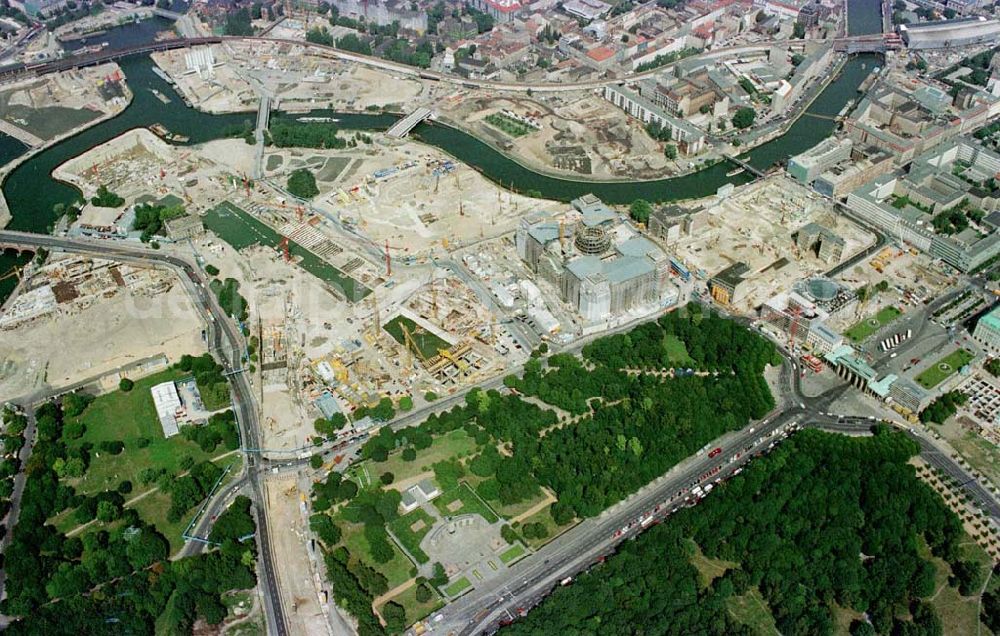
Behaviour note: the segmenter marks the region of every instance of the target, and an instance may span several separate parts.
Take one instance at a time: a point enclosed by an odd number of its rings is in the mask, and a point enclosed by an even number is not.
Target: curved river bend
[[[189,136],[192,145],[220,138],[227,127],[255,121],[256,113],[210,115],[185,106],[173,88],[152,71],[153,64],[149,56],[134,56],[119,61],[134,96],[132,104],[114,118],[101,123],[40,152],[12,170],[1,186],[12,216],[8,229],[46,233],[55,220],[52,210],[56,203],[68,203],[79,196],[74,187],[54,180],[50,174],[58,165],[133,128],[161,123],[173,132]],[[688,175],[652,181],[626,182],[601,182],[553,177],[533,171],[469,134],[453,128],[424,123],[412,132],[417,139],[440,149],[480,171],[487,178],[522,192],[537,191],[544,198],[566,201],[591,191],[610,204],[628,203],[640,197],[654,202],[709,196],[725,183],[743,184],[750,179],[747,173],[726,177],[732,166],[727,161]],[[856,94],[858,86],[880,61],[875,55],[861,55],[848,60],[839,74],[785,134],[752,150],[743,157],[753,166],[763,169],[811,147],[833,132],[835,121],[808,115],[835,117]],[[397,118],[392,115],[334,113],[343,128],[374,131],[387,129]],[[10,137],[0,138],[0,163],[23,154],[24,146]],[[0,256],[0,273],[19,262],[10,255]],[[175,97],[168,105],[158,101],[150,88]],[[15,281],[0,281],[0,300],[6,296]]]

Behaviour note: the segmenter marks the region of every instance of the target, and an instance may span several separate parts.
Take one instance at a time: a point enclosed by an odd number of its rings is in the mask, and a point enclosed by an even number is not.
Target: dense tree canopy
[[[934,594],[934,566],[918,554],[918,543],[925,541],[933,553],[957,565],[960,523],[931,489],[917,479],[907,460],[918,448],[903,434],[880,429],[874,438],[850,438],[813,431],[798,433],[696,506],[676,512],[666,523],[621,546],[620,552],[567,587],[560,588],[540,606],[505,631],[510,634],[571,633],[633,633],[637,624],[648,634],[750,633],[745,626],[733,624],[723,601],[756,586],[769,605],[779,632],[788,635],[831,634],[834,626],[831,608],[835,605],[867,613],[878,633],[932,633],[940,622],[922,598]],[[685,547],[691,537],[707,556],[738,563],[702,590]],[[913,609],[909,619],[897,609],[907,602]]]

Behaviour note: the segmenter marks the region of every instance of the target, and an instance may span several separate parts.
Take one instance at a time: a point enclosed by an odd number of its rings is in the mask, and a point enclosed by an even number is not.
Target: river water
[[[55,219],[53,205],[71,202],[80,195],[75,188],[51,179],[51,171],[62,163],[133,128],[160,123],[173,132],[189,136],[192,145],[221,137],[227,127],[255,121],[256,113],[211,115],[186,107],[173,88],[152,72],[152,60],[147,55],[125,58],[119,61],[134,96],[132,104],[117,116],[42,151],[15,168],[0,186],[13,216],[8,229],[47,233]],[[544,198],[564,201],[592,192],[610,204],[628,203],[638,198],[659,202],[708,196],[726,183],[743,184],[751,178],[747,173],[726,177],[733,164],[721,163],[689,175],[658,180],[633,182],[599,182],[548,176],[525,167],[471,135],[439,124],[423,123],[412,132],[418,140],[437,147],[473,167],[493,181],[522,192],[534,191]],[[754,167],[765,169],[813,146],[832,132],[836,122],[826,118],[836,116],[857,94],[857,87],[879,62],[877,55],[861,55],[849,59],[839,74],[785,134],[748,152],[743,158]],[[397,118],[387,115],[318,112],[314,114],[336,116],[343,128],[374,131],[387,129]],[[877,0],[851,0],[850,19],[852,32],[881,27]],[[117,48],[151,38],[153,29],[135,29],[151,19],[137,25],[125,25],[108,31]],[[27,149],[16,139],[0,135],[0,165],[17,157]],[[25,261],[6,254],[0,256],[0,273]],[[6,298],[15,283],[13,279],[0,281],[0,300]],[[163,104],[151,93],[151,88],[173,97],[171,104]]]

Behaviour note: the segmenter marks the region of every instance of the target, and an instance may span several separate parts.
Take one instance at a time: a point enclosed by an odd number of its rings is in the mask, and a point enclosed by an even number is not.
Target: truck
[[[567,577],[560,581],[560,585],[563,586],[567,586],[571,584],[573,580],[574,579],[570,576]]]
[[[652,522],[654,518],[652,514],[645,514],[640,520],[640,526],[643,528],[647,528]]]

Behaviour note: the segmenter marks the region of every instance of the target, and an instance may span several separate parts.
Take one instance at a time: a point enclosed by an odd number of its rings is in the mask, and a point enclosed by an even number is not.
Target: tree
[[[437,401],[438,397],[436,393],[432,391],[427,391],[424,395],[424,397],[425,401],[430,402]]]
[[[647,224],[652,210],[652,205],[647,201],[643,199],[637,199],[630,205],[630,215],[632,219],[640,223]]]
[[[390,632],[397,633],[401,632],[406,628],[407,622],[405,610],[401,605],[393,601],[388,601],[381,607],[381,613],[386,622],[386,625]]]
[[[435,562],[432,569],[433,573],[429,583],[438,588],[448,583],[448,577],[442,564],[438,562]]]
[[[665,155],[667,159],[674,160],[678,157],[678,150],[676,144],[667,144],[664,149]]]
[[[806,30],[804,24],[796,22],[793,28],[793,38],[798,39],[804,38],[806,34]]]
[[[106,185],[102,184],[98,188],[96,195],[91,198],[91,204],[96,207],[117,208],[123,206],[125,202],[124,198],[109,190]]]
[[[306,34],[306,41],[312,43],[328,46],[333,46],[334,42],[332,37],[326,27],[320,26],[309,29]]]
[[[756,115],[755,109],[748,107],[741,107],[732,118],[732,123],[736,128],[745,129],[753,125]]]
[[[553,520],[557,525],[562,526],[571,522],[575,518],[575,513],[571,506],[559,501],[557,501],[550,506],[550,514]]]
[[[217,267],[211,264],[206,264],[204,268],[206,273],[212,276],[219,276],[220,271]]]
[[[404,412],[408,412],[412,410],[414,406],[412,396],[404,395],[399,399],[398,403],[398,407],[400,411]]]
[[[110,501],[100,501],[97,505],[97,518],[99,521],[107,523],[113,521],[118,518],[120,511],[119,507]]]
[[[430,587],[423,583],[420,584],[419,583],[415,592],[416,600],[420,603],[426,603],[433,597],[433,593]]]
[[[127,377],[123,377],[119,383],[119,389],[124,392],[130,392],[134,386],[134,382]]]
[[[395,478],[392,472],[385,472],[380,475],[380,482],[384,485],[388,485],[392,483]]]
[[[323,463],[323,459],[321,455],[315,454],[310,457],[310,466],[314,469],[318,469],[322,467]]]
[[[416,450],[411,447],[406,447],[402,452],[401,456],[404,461],[410,462],[415,460],[417,456]]]
[[[287,182],[287,190],[293,195],[302,199],[310,199],[319,193],[314,176],[310,170],[306,168],[299,168],[291,173]]]

